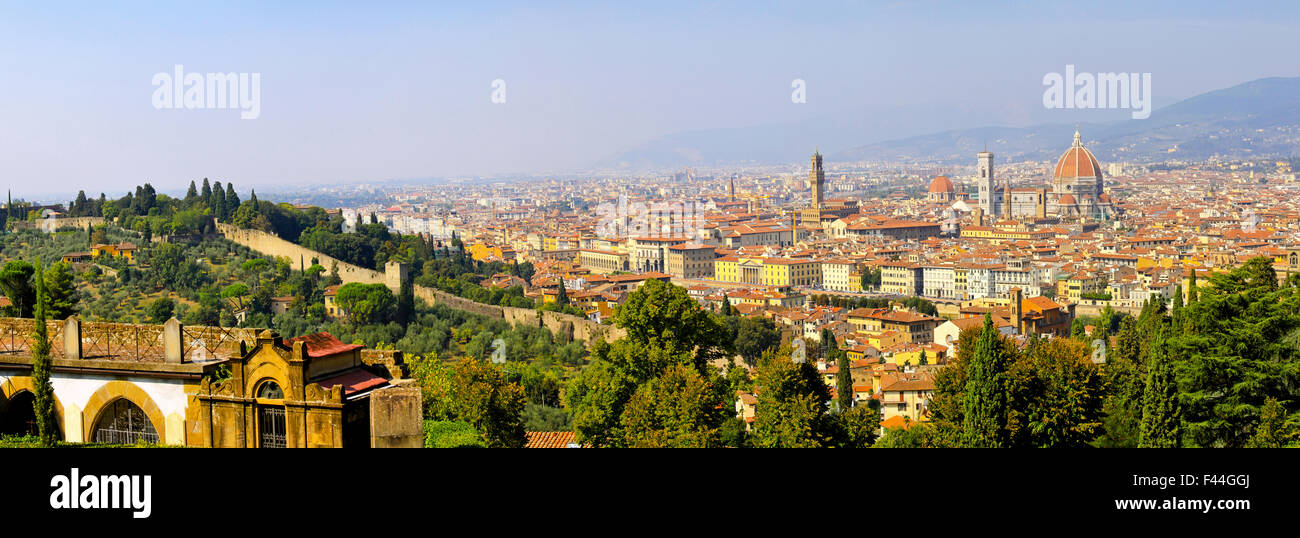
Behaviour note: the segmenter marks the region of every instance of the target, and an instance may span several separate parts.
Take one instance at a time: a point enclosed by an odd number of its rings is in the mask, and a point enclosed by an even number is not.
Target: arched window
[[[132,402],[124,398],[119,398],[106,407],[94,428],[92,437],[94,442],[120,444],[133,444],[141,440],[150,443],[159,443],[159,437],[152,423],[142,409]]]
[[[269,381],[264,383],[260,386],[256,397],[259,399],[270,399],[281,400],[284,398],[282,389],[273,381]]]
[[[258,405],[258,419],[259,447],[266,448],[281,448],[286,447],[285,422],[285,409],[283,405],[284,394],[280,386],[273,381],[266,381],[259,386],[256,392],[256,397]]]
[[[37,435],[37,429],[34,408],[34,394],[26,390],[15,393],[4,405],[3,412],[0,412],[0,434],[11,435]]]

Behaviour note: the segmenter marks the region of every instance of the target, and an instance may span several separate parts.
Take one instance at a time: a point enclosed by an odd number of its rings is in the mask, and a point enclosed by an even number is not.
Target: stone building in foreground
[[[55,412],[62,439],[69,441],[124,443],[148,442],[199,447],[422,447],[420,390],[406,378],[401,352],[364,349],[362,345],[344,344],[325,332],[284,341],[272,330],[212,327],[186,327],[173,319],[162,325],[83,322],[74,317],[62,322],[49,322]],[[31,342],[34,319],[0,318],[0,433],[21,434],[30,432],[34,423]]]

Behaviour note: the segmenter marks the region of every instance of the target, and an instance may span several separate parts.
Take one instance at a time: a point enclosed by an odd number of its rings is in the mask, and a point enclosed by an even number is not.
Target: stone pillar
[[[63,330],[63,342],[64,358],[69,359],[81,359],[83,355],[82,350],[81,323],[75,315],[65,319]]]
[[[183,335],[182,324],[174,317],[168,320],[164,325],[163,333],[164,345],[164,357],[166,363],[178,364],[183,362],[184,356]]]
[[[372,448],[423,448],[424,438],[423,433],[422,394],[418,385],[410,380],[395,380],[394,386],[376,390],[369,395],[370,433]]]

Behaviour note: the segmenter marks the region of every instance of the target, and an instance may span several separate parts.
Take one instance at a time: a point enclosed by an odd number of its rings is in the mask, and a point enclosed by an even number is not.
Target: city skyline
[[[1088,72],[1152,72],[1156,106],[1263,77],[1300,74],[1259,51],[1279,49],[1295,29],[1292,5],[1278,4],[1267,19],[1211,3],[1128,5],[1099,2],[1081,16],[1068,7],[1007,3],[977,9],[956,4],[862,6],[792,4],[619,7],[570,6],[542,12],[523,5],[490,14],[476,9],[392,5],[362,12],[331,4],[306,13],[291,5],[122,10],[92,5],[44,10],[7,6],[0,27],[10,44],[0,56],[12,79],[0,91],[0,175],[19,185],[42,185],[49,194],[68,194],[91,184],[108,194],[148,181],[161,191],[176,192],[203,176],[240,185],[359,183],[396,179],[544,174],[592,169],[621,152],[682,133],[811,124],[826,129],[820,139],[799,139],[799,153],[814,145],[829,153],[900,136],[990,125],[1028,125],[1049,121],[1111,121],[1127,111],[1047,110],[1042,106],[1043,76],[1073,66]],[[181,67],[192,73],[261,74],[260,116],[243,120],[235,110],[176,110],[151,106],[153,76]],[[1080,40],[1059,42],[1053,25],[1065,20],[1081,26]],[[871,116],[895,137],[869,133],[853,124]],[[791,80],[806,81],[806,103],[791,103]],[[915,127],[894,127],[890,117],[901,109]],[[497,79],[504,81],[505,103],[492,103]],[[1025,47],[1026,42],[1053,42],[1053,47]]]

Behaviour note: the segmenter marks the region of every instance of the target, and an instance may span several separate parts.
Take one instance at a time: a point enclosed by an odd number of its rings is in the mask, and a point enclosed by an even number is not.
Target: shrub
[[[425,448],[458,448],[487,447],[481,435],[468,423],[460,421],[439,421],[427,420],[422,423],[425,438],[424,443]]]

